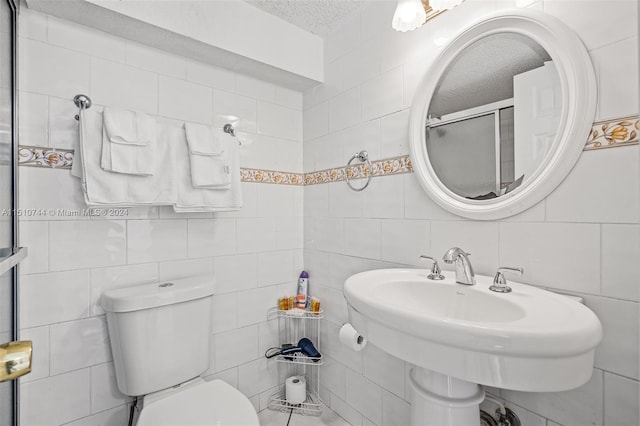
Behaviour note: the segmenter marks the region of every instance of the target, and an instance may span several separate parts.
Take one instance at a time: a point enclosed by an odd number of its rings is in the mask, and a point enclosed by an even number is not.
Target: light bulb
[[[420,0],[398,0],[397,6],[392,21],[392,26],[395,30],[403,32],[409,31],[420,27],[426,20],[426,13]]]

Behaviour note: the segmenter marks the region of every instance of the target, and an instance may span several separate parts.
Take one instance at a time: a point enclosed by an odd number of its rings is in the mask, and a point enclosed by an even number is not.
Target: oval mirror
[[[518,213],[538,203],[559,185],[577,162],[591,128],[596,108],[596,79],[589,56],[579,37],[557,19],[535,11],[516,10],[492,15],[464,30],[447,45],[429,69],[415,94],[411,114],[411,137],[410,144],[413,169],[427,193],[442,207],[463,217],[482,220],[498,219]]]

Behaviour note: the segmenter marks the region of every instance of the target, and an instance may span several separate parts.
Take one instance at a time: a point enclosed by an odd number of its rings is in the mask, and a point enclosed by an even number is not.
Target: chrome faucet
[[[475,285],[476,283],[474,271],[468,257],[469,254],[457,247],[450,248],[444,255],[443,259],[447,264],[455,263],[456,283],[467,285]]]

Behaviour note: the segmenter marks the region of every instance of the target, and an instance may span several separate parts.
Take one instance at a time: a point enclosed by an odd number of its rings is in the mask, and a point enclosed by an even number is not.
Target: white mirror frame
[[[410,126],[410,152],[414,172],[423,188],[436,203],[448,211],[467,218],[479,220],[493,220],[508,217],[530,208],[545,198],[565,179],[576,163],[583,150],[595,116],[597,96],[596,76],[588,52],[577,34],[556,18],[541,12],[520,9],[505,11],[490,15],[463,30],[447,45],[427,71],[421,83],[416,90],[411,111]],[[518,33],[529,37],[542,46],[552,58],[559,74],[563,99],[558,132],[549,152],[535,173],[513,192],[491,200],[470,200],[453,193],[439,180],[430,163],[425,142],[425,129],[427,112],[439,81],[449,65],[466,47],[484,37],[505,32]]]

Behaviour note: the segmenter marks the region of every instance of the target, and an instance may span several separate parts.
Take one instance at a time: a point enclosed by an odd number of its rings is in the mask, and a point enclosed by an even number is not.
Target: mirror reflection
[[[562,95],[559,75],[550,56],[542,46],[529,37],[516,33],[497,33],[483,38],[466,47],[449,65],[440,80],[429,106],[426,123],[425,138],[429,160],[436,175],[449,190],[467,199],[482,200],[492,199],[513,191],[536,172],[552,147],[558,129],[562,106]]]

